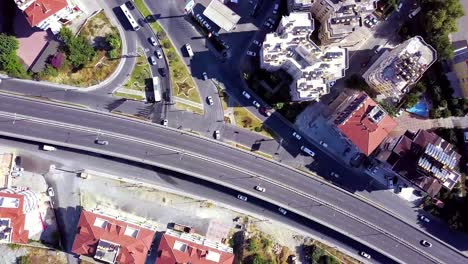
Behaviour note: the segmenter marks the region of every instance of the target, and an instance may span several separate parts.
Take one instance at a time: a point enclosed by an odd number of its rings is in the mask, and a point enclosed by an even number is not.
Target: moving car
[[[155,51],[155,53],[158,59],[162,59],[162,53],[159,49]]]
[[[247,55],[249,56],[253,56],[252,57],[256,56],[256,53],[252,51],[247,51]]]
[[[215,130],[214,133],[214,138],[217,140],[221,139],[220,138],[220,131],[219,130]]]
[[[301,140],[302,136],[301,138],[301,134],[300,136],[297,132],[293,132],[293,134],[292,134],[297,140]]]
[[[278,210],[281,214],[286,215],[287,213],[287,212],[284,208],[280,207],[279,206]]]
[[[369,259],[371,259],[371,258],[370,254],[367,253],[363,251],[361,251],[360,254],[362,257]]]
[[[168,126],[168,119],[164,119],[162,122],[162,125],[167,126]]]
[[[43,145],[42,149],[45,151],[56,151],[57,149],[55,147],[47,145]]]
[[[421,240],[420,242],[422,246],[423,245],[425,247],[432,247],[432,244],[429,242],[425,240]]]
[[[104,140],[95,140],[95,143],[99,145],[109,145],[109,142]]]
[[[258,185],[256,187],[255,185],[255,190],[259,191],[260,192],[264,192],[267,190],[263,187]]]
[[[253,104],[257,109],[260,108],[261,105],[256,101],[254,99]]]
[[[47,190],[47,192],[48,196],[53,197],[54,195],[54,191],[52,187],[49,187]]]
[[[430,222],[430,219],[422,215],[419,217],[420,220],[425,222],[428,223]]]
[[[207,96],[206,101],[207,99],[207,103],[210,105],[213,105],[214,103],[212,97],[213,96]]]
[[[150,64],[154,66],[155,65],[157,64],[156,58],[154,56],[150,56],[149,58]]]
[[[202,74],[204,80],[207,80],[208,78],[207,74],[208,73],[204,72]]]
[[[250,99],[251,98],[250,94],[249,94],[245,91],[243,91],[242,94],[246,99]]]
[[[238,194],[237,198],[245,202],[247,202],[248,198],[247,197],[240,194]]]
[[[150,43],[154,46],[156,46],[157,43],[154,37],[150,37],[149,40]]]

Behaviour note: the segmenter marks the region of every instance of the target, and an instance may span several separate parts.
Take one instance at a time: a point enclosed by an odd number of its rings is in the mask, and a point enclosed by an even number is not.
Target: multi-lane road
[[[424,232],[358,199],[354,196],[314,178],[277,163],[241,151],[208,139],[150,124],[83,110],[73,109],[20,99],[2,96],[1,100],[0,111],[17,114],[3,115],[0,122],[2,133],[17,137],[27,136],[39,141],[43,140],[55,142],[54,144],[86,149],[108,155],[155,165],[198,177],[239,190],[250,196],[254,195],[319,222],[394,258],[399,262],[414,263],[464,263],[467,259],[457,251],[434,239]],[[98,132],[101,138],[111,142],[107,147],[93,144]],[[267,188],[267,192],[261,196],[253,191],[253,187],[259,184]],[[422,238],[433,243],[433,248],[426,248],[419,245]],[[32,121],[39,117],[44,121]],[[52,121],[61,122],[52,125]]]

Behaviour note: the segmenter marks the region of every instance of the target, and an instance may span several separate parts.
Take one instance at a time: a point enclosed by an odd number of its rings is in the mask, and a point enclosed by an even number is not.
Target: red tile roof
[[[19,243],[28,244],[28,239],[29,231],[24,229],[25,223],[25,214],[23,213],[24,199],[23,195],[0,192],[0,199],[6,197],[15,199],[19,199],[18,207],[10,208],[0,207],[0,218],[5,218],[10,219],[10,226],[12,229],[11,242],[15,243]]]
[[[232,264],[234,260],[234,255],[228,252],[216,250],[215,248],[203,245],[196,243],[165,233],[162,237],[159,245],[158,252],[160,255],[156,260],[155,264],[170,264],[181,263],[204,264],[211,264],[215,263],[226,264]],[[211,252],[219,255],[219,261],[214,261],[207,259],[207,255]],[[184,251],[178,250],[174,246],[178,242],[180,247],[181,244],[185,244]]]
[[[66,0],[35,0],[35,2],[25,9],[24,13],[29,24],[33,27],[37,25],[44,20],[53,15],[67,6],[68,4]]]
[[[377,107],[383,111],[383,109],[365,93],[360,93],[338,117],[335,122],[340,131],[356,145],[363,154],[370,155],[397,125],[397,124],[386,112],[380,113],[384,115],[381,120],[377,122],[375,122],[368,116],[371,111]]]
[[[127,264],[144,264],[147,256],[147,253],[152,243],[155,232],[150,230],[108,217],[83,210],[81,214],[77,229],[78,229],[72,248],[72,252],[82,255],[86,255],[92,257],[95,255],[98,243],[100,239],[120,245],[120,251],[116,259],[116,263]],[[127,226],[139,230],[136,238],[124,234]],[[96,218],[108,221],[107,227],[103,228],[94,225]]]

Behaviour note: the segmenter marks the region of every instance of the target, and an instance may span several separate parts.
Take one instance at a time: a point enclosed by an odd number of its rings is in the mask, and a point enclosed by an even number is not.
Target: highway
[[[457,251],[433,239],[424,232],[409,225],[339,189],[277,163],[250,154],[211,140],[150,124],[94,112],[53,105],[5,96],[0,96],[1,102],[0,111],[14,113],[0,119],[2,134],[19,137],[27,136],[41,140],[46,140],[81,148],[111,156],[147,163],[198,177],[236,189],[242,190],[249,196],[258,194],[253,191],[253,186],[260,184],[268,190],[261,198],[305,216],[334,229],[394,258],[399,262],[412,263],[465,263],[467,259]],[[93,144],[98,132],[102,134],[98,138],[109,140],[110,144],[104,147]],[[419,243],[423,238],[433,244],[433,248],[423,248]],[[19,115],[46,119],[50,121],[33,122],[30,117],[25,119]],[[51,125],[51,121],[61,122],[62,124]]]

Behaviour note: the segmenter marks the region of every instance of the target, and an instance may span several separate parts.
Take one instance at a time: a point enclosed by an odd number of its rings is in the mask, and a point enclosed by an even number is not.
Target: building
[[[233,249],[223,244],[216,242],[212,242],[201,236],[194,234],[183,233],[172,230],[167,230],[163,235],[160,242],[157,255],[158,255],[155,264],[169,264],[180,263],[203,264],[213,264],[217,263],[222,264],[232,264],[234,260]]]
[[[234,29],[241,17],[238,15],[228,7],[221,2],[217,0],[212,0],[203,12],[203,14],[221,28],[228,32]]]
[[[432,197],[436,195],[442,187],[450,191],[460,180],[461,174],[457,170],[461,155],[457,153],[452,145],[434,133],[423,130],[419,130],[416,132],[406,131],[405,134],[396,139],[389,139],[383,146],[377,158],[382,161],[401,177],[405,178],[420,190],[425,192]]]
[[[454,56],[452,63],[452,69],[455,75],[456,79],[456,84],[452,84],[453,88],[458,87],[461,92],[461,97],[468,97],[468,49],[465,49],[461,52],[460,52]]]
[[[376,0],[315,0],[311,6],[311,11],[315,19],[319,21],[321,25],[319,32],[319,37],[321,41],[321,45],[329,45],[333,43],[337,43],[341,46],[353,46],[365,40],[371,36],[371,32],[364,24],[364,19],[376,9]],[[294,1],[300,3],[301,1]]]
[[[287,0],[287,8],[289,13],[302,11],[303,12],[307,12],[311,10],[314,0]]]
[[[379,94],[379,98],[392,98],[397,101],[408,91],[411,86],[417,83],[427,69],[436,61],[437,57],[436,51],[419,36],[417,36],[403,42],[393,49],[389,51],[385,51],[369,68],[363,75],[363,77],[369,86]]]
[[[12,193],[7,193],[2,191],[0,194],[0,243],[17,243],[28,244],[28,239],[29,231],[25,229],[25,225],[26,217],[24,211],[24,196],[20,194]]]
[[[23,13],[26,19],[31,27],[36,27],[42,30],[50,29],[55,34],[59,32],[62,26],[68,23],[73,19],[80,14],[79,8],[71,4],[70,0],[14,0],[18,7]]]
[[[365,93],[356,93],[341,104],[337,108],[331,119],[333,122],[336,128],[344,138],[353,144],[364,154],[368,156],[373,152],[388,135],[397,125],[397,124],[380,105],[375,102]]]
[[[118,220],[114,218],[99,214],[83,210],[80,217],[74,242],[72,248],[72,252],[76,254],[92,257],[97,260],[108,263],[131,264],[141,264],[145,263],[148,251],[152,243],[156,231],[133,224]]]
[[[348,54],[346,49],[335,46],[324,47],[320,48],[315,43],[310,40],[310,35],[314,29],[314,22],[310,13],[300,12],[296,12],[282,18],[276,32],[267,34],[260,50],[260,67],[269,71],[274,71],[282,69],[292,76],[293,81],[290,87],[290,93],[293,101],[304,101],[317,100],[323,95],[329,93],[330,87],[334,84],[336,80],[345,76],[345,72],[348,67]]]

